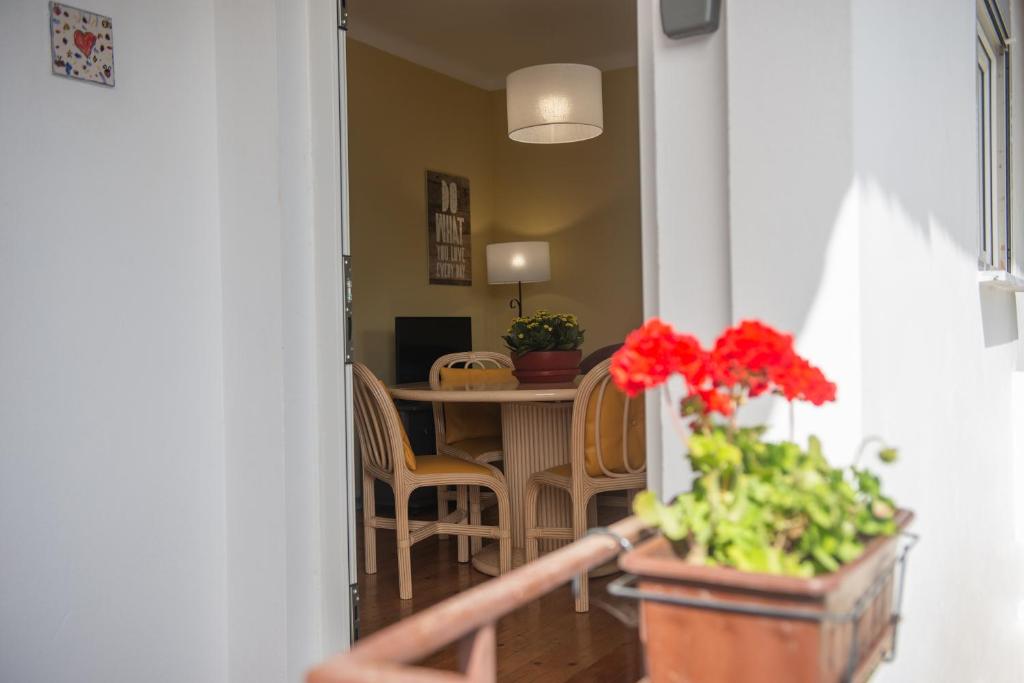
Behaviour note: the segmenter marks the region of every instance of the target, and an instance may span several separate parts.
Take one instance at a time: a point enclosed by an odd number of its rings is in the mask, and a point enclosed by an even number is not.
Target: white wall
[[[951,0],[895,3],[857,0],[852,6],[855,169],[860,197],[861,299],[865,432],[884,434],[903,448],[903,461],[885,477],[902,502],[917,511],[922,542],[911,563],[907,616],[899,660],[878,678],[883,681],[928,680],[1007,682],[1024,680],[1024,543],[1024,528],[1015,508],[1024,491],[1014,433],[1023,418],[1016,359],[1020,347],[1013,294],[981,290],[976,281],[978,219],[975,84],[975,3]],[[1024,231],[1017,210],[1016,246],[1024,246]],[[1015,23],[1020,28],[1024,4],[1014,1]],[[1017,197],[1024,174],[1018,174]]]
[[[0,44],[0,149],[0,382],[0,679],[23,681],[296,681],[310,664],[347,643],[348,606],[343,557],[347,486],[342,465],[338,305],[337,77],[332,4],[311,2],[198,0],[171,3],[106,0],[90,8],[113,16],[118,86],[108,89],[51,76],[45,3],[20,0],[0,4],[0,23],[8,35]]]
[[[204,0],[169,3],[103,0],[90,7],[115,17],[117,87],[110,89],[50,76],[46,2],[0,2],[0,84],[0,293],[0,602],[0,678],[12,681],[210,681],[226,679],[225,543],[221,320],[221,277],[217,159],[217,106],[212,5]]]
[[[847,463],[861,434],[882,434],[902,449],[902,461],[884,472],[888,488],[919,515],[915,527],[924,539],[912,558],[898,660],[881,668],[878,681],[1018,681],[1023,679],[1024,519],[1024,433],[1017,319],[1013,295],[980,289],[976,279],[975,4],[962,0],[852,0],[831,3],[731,2],[717,38],[727,45],[727,58],[704,69],[707,81],[674,81],[661,75],[699,66],[701,38],[667,43],[660,34],[656,12],[646,40],[641,23],[641,78],[654,80],[652,133],[644,152],[657,154],[656,168],[645,165],[645,211],[658,210],[645,258],[657,239],[659,269],[654,288],[660,312],[684,329],[696,329],[715,316],[759,318],[797,333],[799,347],[839,382],[839,402],[825,410],[806,408],[797,413],[798,434],[821,433],[833,460]],[[695,296],[684,304],[703,309],[681,314],[665,302],[678,300],[699,268],[690,262],[692,245],[706,242],[705,225],[663,220],[665,186],[684,192],[676,179],[717,172],[718,162],[707,155],[690,154],[677,129],[703,121],[702,106],[727,88],[728,304]],[[787,430],[779,406],[759,405],[751,412]],[[660,486],[666,495],[682,489],[687,480],[666,470]],[[1021,27],[1024,8],[1014,1],[1014,25]],[[694,115],[678,108],[681,100],[700,108]],[[675,447],[664,446],[664,459],[676,458]],[[646,68],[642,55],[645,43],[652,52]],[[716,126],[706,126],[711,138],[722,134]],[[1016,207],[1024,196],[1018,180]]]

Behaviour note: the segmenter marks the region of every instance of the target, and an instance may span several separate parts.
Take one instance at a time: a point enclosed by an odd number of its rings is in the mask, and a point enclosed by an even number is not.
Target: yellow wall
[[[490,93],[495,186],[494,227],[490,241],[547,240],[550,244],[552,278],[550,282],[524,285],[525,312],[541,309],[575,313],[586,331],[584,353],[622,340],[628,332],[642,323],[642,292],[637,74],[635,67],[603,73],[604,133],[580,144],[536,145],[513,142],[507,136],[505,90]],[[506,300],[511,294],[511,287],[491,287],[490,321],[492,336],[504,332],[509,317]]]
[[[354,336],[356,358],[365,363],[386,382],[394,381],[394,317],[405,315],[472,315],[474,344],[483,349],[486,342],[486,303],[490,294],[486,281],[485,248],[493,211],[492,150],[487,92],[349,39],[348,56],[349,145],[351,246],[353,258]],[[428,285],[425,171],[430,169],[467,177],[470,181],[473,286]]]
[[[504,91],[487,92],[349,39],[348,59],[350,204],[356,356],[386,381],[394,381],[393,317],[400,315],[472,315],[475,348],[502,351],[500,337],[514,313],[506,307],[513,287],[486,284],[485,245],[490,242],[541,239],[551,242],[552,281],[524,286],[527,312],[540,308],[577,314],[588,332],[584,352],[619,341],[642,321],[639,171],[635,68],[604,73],[604,133],[594,140],[566,145],[525,145],[507,140]],[[444,171],[471,179],[473,287],[428,285],[424,171]]]

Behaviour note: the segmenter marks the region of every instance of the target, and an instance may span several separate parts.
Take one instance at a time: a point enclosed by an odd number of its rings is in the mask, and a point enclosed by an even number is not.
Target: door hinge
[[[359,639],[359,595],[358,584],[350,584],[350,629],[351,639],[353,643]]]
[[[352,285],[351,256],[343,255],[343,283],[345,339],[345,363],[350,365],[353,361],[353,302]]]
[[[348,17],[347,12],[347,0],[338,0],[337,12],[338,20],[338,28],[342,30],[347,30]]]

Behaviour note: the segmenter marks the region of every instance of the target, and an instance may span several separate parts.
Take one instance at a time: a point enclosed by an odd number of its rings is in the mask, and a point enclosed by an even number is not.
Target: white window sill
[[[1012,292],[1024,292],[1024,278],[1012,274],[1004,271],[992,270],[994,271],[979,271],[978,276],[978,281],[981,286]]]

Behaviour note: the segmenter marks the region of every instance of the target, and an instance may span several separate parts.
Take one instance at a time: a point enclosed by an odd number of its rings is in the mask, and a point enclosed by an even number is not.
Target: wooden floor
[[[548,683],[593,681],[602,682],[635,682],[643,677],[642,655],[636,628],[624,625],[595,603],[595,598],[635,618],[635,605],[612,598],[604,589],[612,577],[591,580],[591,611],[586,614],[575,614],[570,588],[566,586],[502,619],[498,629],[498,681]],[[428,538],[413,546],[412,559],[414,599],[405,601],[399,599],[394,532],[378,531],[378,573],[371,576],[364,572],[361,538],[359,551],[360,631],[365,636],[415,612],[490,578],[457,561],[456,538]],[[457,665],[454,646],[433,656],[423,664],[432,668],[454,670]]]

